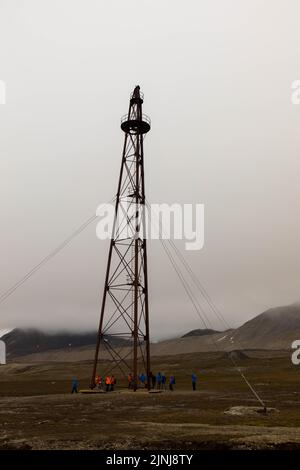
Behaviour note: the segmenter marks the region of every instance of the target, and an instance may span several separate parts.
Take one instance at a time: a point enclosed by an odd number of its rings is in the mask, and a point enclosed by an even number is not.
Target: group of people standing
[[[147,387],[147,376],[143,373],[142,373],[138,376],[138,380],[140,384],[141,388],[143,388]],[[128,375],[128,387],[129,389],[133,389],[134,387],[134,377],[132,373],[130,372]]]
[[[154,373],[150,372],[149,377],[150,383],[150,387],[153,389],[162,390],[166,390],[167,386],[167,378],[165,374],[163,373],[158,372],[157,374],[152,374]],[[141,388],[145,388],[148,386],[147,381],[147,376],[142,372],[138,377],[139,385],[140,383]],[[134,378],[132,373],[128,373],[128,388],[130,389],[134,388]],[[174,375],[170,375],[169,380],[169,388],[172,392],[174,390],[175,380],[175,379]]]
[[[166,390],[167,378],[165,374],[160,372],[156,373],[158,374],[152,374],[154,373],[150,372],[149,376],[150,382],[151,380],[152,389],[165,390]],[[175,382],[175,377],[174,375],[170,375],[168,382],[170,392],[174,390]]]
[[[163,373],[159,372],[155,374],[150,371],[149,376],[150,385],[151,389],[163,390],[167,390],[167,384],[170,391],[174,391],[174,387],[176,382],[174,375],[170,375],[167,381],[167,376]],[[138,377],[139,383],[142,389],[147,387],[147,376],[142,372]],[[130,389],[134,388],[134,378],[132,373],[128,373],[128,388]],[[196,386],[197,378],[195,373],[192,373],[191,378],[192,388],[195,392]]]
[[[165,390],[166,390],[167,376],[163,373],[158,372],[156,375],[151,372],[149,373],[152,387],[152,389]],[[175,377],[174,375],[170,375],[168,382],[170,392],[174,390],[175,382]],[[193,392],[194,390],[195,392],[196,388],[197,377],[195,373],[192,373],[191,378]]]
[[[167,382],[167,376],[163,373],[159,372],[156,375],[151,372],[149,374],[150,387],[153,389],[162,390],[167,390],[167,383],[168,381],[168,387],[170,391],[174,391],[175,381],[175,376],[171,374]],[[95,378],[95,384],[97,388],[101,390],[105,390],[106,392],[113,391],[116,384],[116,379],[114,375],[107,375],[104,379],[100,376],[97,375]],[[142,372],[138,377],[139,383],[141,388],[147,388],[147,376]],[[128,373],[128,389],[134,389],[134,377],[132,373]],[[78,393],[78,382],[76,378],[73,378],[72,383],[72,389],[71,393]],[[191,378],[192,388],[194,392],[196,389],[197,377],[195,373],[192,373]]]
[[[103,390],[105,389],[106,392],[113,391],[114,391],[114,387],[116,384],[116,379],[114,375],[107,375],[103,382],[103,378],[100,376],[96,376],[95,379],[95,383],[96,387]]]

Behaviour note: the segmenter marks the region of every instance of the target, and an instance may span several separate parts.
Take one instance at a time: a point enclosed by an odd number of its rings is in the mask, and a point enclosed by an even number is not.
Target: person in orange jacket
[[[109,392],[111,387],[111,378],[110,376],[106,376],[105,381],[106,388],[106,392]]]

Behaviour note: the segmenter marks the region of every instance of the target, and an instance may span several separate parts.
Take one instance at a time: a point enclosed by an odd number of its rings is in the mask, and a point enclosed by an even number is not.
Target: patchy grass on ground
[[[225,355],[220,353],[205,353],[157,358],[152,362],[153,370],[176,375],[175,391],[151,394],[141,390],[135,393],[126,391],[126,382],[115,372],[118,380],[116,392],[91,395],[70,395],[71,379],[75,376],[79,379],[79,388],[88,388],[92,363],[9,364],[0,368],[0,448],[61,449],[236,449],[300,448],[300,369],[292,365],[288,353],[247,352],[248,357],[239,360],[239,366],[268,406],[277,410],[267,414],[250,411],[245,413],[225,413],[232,407],[257,407],[257,401]],[[197,392],[192,392],[190,377],[195,370],[198,377]]]

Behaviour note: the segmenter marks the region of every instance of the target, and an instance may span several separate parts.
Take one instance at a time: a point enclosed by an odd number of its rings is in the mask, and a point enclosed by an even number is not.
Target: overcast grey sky
[[[290,104],[291,82],[300,78],[299,48],[300,40],[299,20],[300,4],[295,0],[200,0],[177,1],[117,0],[109,2],[98,0],[0,0],[0,78],[7,83],[6,105],[0,105],[0,170],[1,258],[0,291],[6,290],[95,211],[99,203],[107,201],[115,194],[123,140],[119,119],[127,110],[129,94],[137,83],[145,94],[144,111],[152,118],[152,128],[145,142],[146,188],[150,202],[205,203],[205,248],[200,252],[186,252],[187,258],[230,323],[235,327],[268,307],[300,301],[299,142],[300,106]],[[96,239],[95,225],[90,227],[66,249],[0,306],[0,328],[16,326],[95,328],[98,320],[108,243]],[[169,336],[202,326],[162,251],[160,242],[154,241],[149,244],[150,309],[153,338]],[[213,319],[213,327],[220,328],[220,324]]]

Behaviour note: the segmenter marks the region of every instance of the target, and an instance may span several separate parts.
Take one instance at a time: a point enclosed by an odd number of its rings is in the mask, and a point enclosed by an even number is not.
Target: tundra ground
[[[71,363],[13,363],[0,367],[0,449],[300,449],[300,367],[291,365],[290,354],[282,352],[247,352],[247,357],[238,359],[240,368],[254,386],[268,407],[274,409],[264,414],[254,396],[226,356],[220,353],[203,353],[155,358],[152,365],[153,370],[176,375],[175,392],[150,393],[140,390],[135,393],[127,390],[125,381],[116,373],[118,383],[115,392],[96,394],[70,394],[70,384],[72,377],[77,376],[80,388],[87,388],[90,380],[91,362]],[[195,370],[198,377],[197,391],[191,391],[190,375]]]

